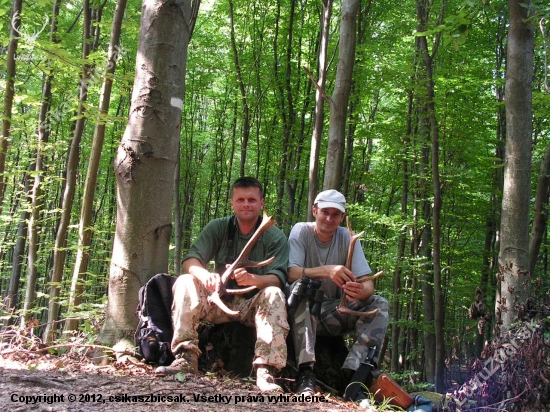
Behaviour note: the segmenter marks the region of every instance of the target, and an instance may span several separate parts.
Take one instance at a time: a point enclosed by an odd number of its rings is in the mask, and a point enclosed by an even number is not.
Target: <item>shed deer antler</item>
[[[364,317],[368,317],[376,315],[378,311],[378,308],[368,312],[360,312],[349,309],[348,306],[349,301],[345,293],[343,291],[341,301],[337,309],[340,314],[347,315],[351,315]],[[350,223],[349,218],[347,218],[347,225],[350,235],[350,244],[349,246],[346,267],[351,270],[355,244],[360,237],[364,234],[364,232],[354,235]],[[364,283],[364,282],[375,279],[382,275],[383,271],[381,271],[372,276],[361,276],[356,278],[356,282]]]
[[[275,256],[261,262],[256,262],[250,261],[248,257],[253,247],[265,231],[276,224],[272,217],[268,217],[264,210],[261,224],[249,240],[236,259],[222,274],[219,288],[208,297],[208,301],[215,304],[226,313],[231,316],[236,316],[240,314],[240,311],[235,311],[227,307],[221,298],[224,295],[244,294],[257,288],[253,286],[237,289],[226,289],[226,285],[232,276],[235,269],[243,267],[251,268],[264,266],[269,264],[275,260]]]

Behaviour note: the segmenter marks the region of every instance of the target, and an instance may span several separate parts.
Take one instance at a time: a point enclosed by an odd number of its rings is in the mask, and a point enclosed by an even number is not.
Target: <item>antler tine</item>
[[[241,267],[259,267],[267,265],[274,261],[275,256],[261,262],[251,262],[248,257],[253,247],[266,230],[277,223],[264,211],[261,224],[249,240],[235,261],[226,269],[222,275],[219,289],[211,294],[208,298],[208,301],[215,304],[227,314],[231,316],[236,316],[240,315],[240,311],[235,311],[227,307],[221,299],[222,296],[226,294],[245,294],[257,288],[254,285],[246,288],[236,289],[226,289],[226,285],[233,274],[234,270]]]
[[[361,317],[371,317],[377,314],[379,309],[375,309],[371,311],[367,312],[360,312],[349,309],[347,306],[343,306],[345,307],[338,307],[337,309],[340,314],[347,315],[351,315]]]
[[[363,283],[370,280],[371,281],[376,279],[382,275],[384,271],[380,271],[375,274],[376,275],[368,276],[362,276],[356,279],[357,282]]]
[[[222,302],[220,294],[219,292],[215,292],[208,296],[208,301],[215,304],[224,312],[228,315],[237,317],[236,316],[240,315],[240,311],[235,311],[227,307],[223,301]]]
[[[368,312],[362,312],[354,311],[348,308],[348,304],[349,302],[345,293],[342,293],[342,298],[337,308],[338,312],[345,315],[351,315],[363,317],[370,317],[376,315],[378,312],[378,308]],[[353,256],[356,242],[364,233],[364,231],[354,235],[350,222],[349,217],[346,217],[348,230],[350,234],[350,244],[349,246],[346,267],[351,270],[352,266]],[[372,276],[362,276],[356,279],[356,281],[361,283],[378,278],[383,272],[382,270],[376,274]]]
[[[240,267],[257,267],[269,264],[273,260],[261,262],[252,262],[247,258],[255,244],[265,231],[277,223],[264,211],[262,221],[259,227],[249,240],[235,261],[226,269],[222,275],[221,280],[224,285],[232,275],[234,270]]]

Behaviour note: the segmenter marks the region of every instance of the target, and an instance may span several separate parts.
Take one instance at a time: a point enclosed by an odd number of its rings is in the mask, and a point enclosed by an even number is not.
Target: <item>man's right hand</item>
[[[341,287],[347,282],[352,281],[350,282],[355,282],[356,279],[352,272],[349,269],[342,265],[332,265],[327,267],[329,272],[328,276],[334,283]]]
[[[212,273],[208,272],[208,273],[203,275],[201,278],[202,282],[207,290],[214,291],[218,291],[220,287],[221,283],[221,278],[219,274],[217,273]]]
[[[204,285],[207,290],[218,291],[221,285],[221,276],[217,273],[212,273],[203,267],[201,263],[197,258],[191,258],[184,261],[182,268],[184,273],[188,273],[198,279]]]

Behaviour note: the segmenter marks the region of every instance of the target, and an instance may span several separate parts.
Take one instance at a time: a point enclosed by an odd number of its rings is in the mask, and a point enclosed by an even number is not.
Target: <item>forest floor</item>
[[[292,399],[293,393],[286,393],[280,396],[276,394],[261,394],[251,378],[232,378],[213,373],[169,376],[156,376],[153,366],[138,362],[131,358],[102,366],[95,365],[86,354],[90,349],[85,346],[77,347],[64,353],[55,355],[3,345],[0,349],[0,409],[14,411],[145,411],[153,408],[157,411],[212,411],[216,410],[231,411],[279,411],[283,410],[308,411],[312,409],[323,412],[334,411],[361,410],[358,406],[326,393],[319,393],[315,399],[306,400]]]

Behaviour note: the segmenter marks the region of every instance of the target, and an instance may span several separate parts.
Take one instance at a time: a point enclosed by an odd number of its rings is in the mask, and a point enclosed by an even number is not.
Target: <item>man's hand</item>
[[[216,273],[212,273],[202,266],[202,264],[197,258],[191,258],[184,261],[182,265],[182,272],[190,274],[200,281],[204,286],[207,290],[214,291],[218,291],[221,285],[221,280],[220,275]]]
[[[346,295],[348,301],[353,302],[357,300],[360,300],[363,293],[363,284],[356,282],[346,282],[342,287],[343,291]]]
[[[233,275],[234,278],[239,286],[257,286],[256,277],[256,275],[249,273],[246,269],[241,267],[234,270]]]
[[[356,279],[352,272],[343,265],[333,265],[328,267],[328,276],[337,286],[341,287],[348,282],[355,282]]]
[[[220,274],[216,273],[206,272],[208,273],[203,273],[202,277],[201,275],[201,280],[206,289],[212,291],[218,291],[221,285],[221,279]]]
[[[368,298],[374,294],[374,285],[372,281],[368,280],[362,283],[353,281],[345,283],[342,287],[343,291],[346,295],[349,302],[353,302],[357,300],[364,300]]]

